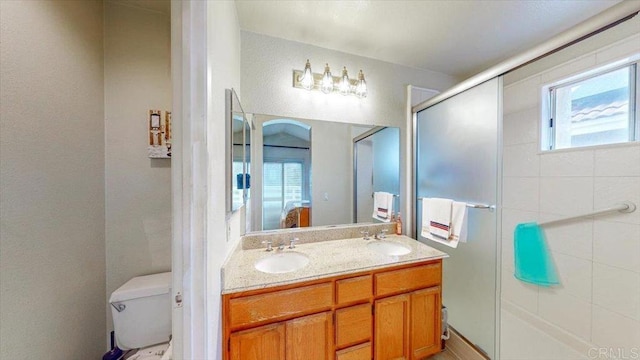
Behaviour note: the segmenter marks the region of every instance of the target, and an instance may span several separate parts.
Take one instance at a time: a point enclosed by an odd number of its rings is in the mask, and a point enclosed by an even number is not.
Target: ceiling
[[[616,4],[621,0],[531,0],[527,1],[505,0],[402,0],[390,1],[372,0],[332,1],[300,0],[296,1],[272,0],[235,0],[241,27],[245,30],[304,43],[416,68],[439,71],[462,79],[472,76],[506,59],[532,47]]]

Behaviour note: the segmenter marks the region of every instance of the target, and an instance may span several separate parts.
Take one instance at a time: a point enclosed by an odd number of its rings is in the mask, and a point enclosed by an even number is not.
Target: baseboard
[[[459,359],[470,360],[490,360],[490,358],[478,349],[476,347],[453,328],[449,325],[450,337],[446,342],[446,350]]]

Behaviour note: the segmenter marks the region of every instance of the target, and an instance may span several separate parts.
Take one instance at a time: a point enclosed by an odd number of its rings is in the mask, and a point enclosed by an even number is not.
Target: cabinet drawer
[[[361,276],[352,278],[344,279],[336,281],[336,302],[338,305],[368,300],[372,295],[372,280],[371,275]]]
[[[386,272],[375,274],[375,290],[376,296],[382,296],[399,293],[441,284],[441,262],[436,263]]]
[[[371,360],[371,343],[369,342],[359,345],[355,346],[342,350],[336,352],[336,360]]]
[[[371,304],[367,303],[338,310],[335,311],[336,323],[336,346],[339,348],[366,341],[371,339],[372,319],[371,308]]]
[[[329,310],[333,302],[333,287],[331,283],[324,283],[291,289],[276,291],[269,293],[237,298],[229,299],[229,322],[231,329],[233,329],[251,324],[292,317],[298,315],[302,315],[316,311]]]

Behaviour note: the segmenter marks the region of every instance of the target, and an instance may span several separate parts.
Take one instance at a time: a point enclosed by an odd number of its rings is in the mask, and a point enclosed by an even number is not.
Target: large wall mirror
[[[257,114],[248,114],[253,121],[254,129],[251,133],[252,157],[250,164],[251,182],[251,231],[261,231],[316,226],[377,222],[373,217],[373,193],[379,191],[398,195],[400,187],[400,134],[398,128],[363,125]]]

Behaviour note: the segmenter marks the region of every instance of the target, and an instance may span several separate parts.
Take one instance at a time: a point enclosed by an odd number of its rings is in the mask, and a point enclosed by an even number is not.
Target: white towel
[[[429,221],[430,217],[429,199],[425,198],[422,202],[422,227],[421,236],[428,239],[456,249],[459,242],[467,243],[467,204],[462,202],[452,202],[452,215],[451,234],[449,238],[445,239],[438,236],[434,236],[430,231]]]
[[[433,235],[445,239],[449,239],[451,234],[452,206],[453,202],[451,199],[429,198],[427,201],[427,206],[429,209],[429,217],[427,218],[429,226],[429,232]]]
[[[390,222],[393,211],[393,207],[394,199],[393,194],[388,193],[384,192],[374,192],[374,201],[373,218],[383,222]]]
[[[454,201],[452,205],[452,216],[451,235],[450,237],[451,241],[466,243],[467,241],[467,203]]]

